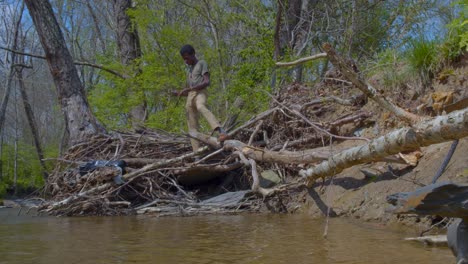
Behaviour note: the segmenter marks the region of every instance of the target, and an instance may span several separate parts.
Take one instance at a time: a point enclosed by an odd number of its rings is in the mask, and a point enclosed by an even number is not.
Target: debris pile
[[[317,88],[294,84],[282,89],[272,100],[272,108],[260,114],[230,132],[231,139],[223,145],[206,135],[191,135],[210,145],[195,153],[191,152],[188,136],[148,130],[141,134],[117,132],[109,135],[96,135],[88,141],[75,145],[58,161],[55,169],[48,179],[46,189],[52,200],[40,206],[40,211],[55,215],[115,215],[152,212],[161,215],[189,215],[205,213],[231,213],[260,210],[267,196],[275,197],[281,195],[283,188],[276,188],[274,192],[260,192],[266,187],[264,176],[269,174],[281,179],[274,184],[287,184],[297,176],[300,165],[266,158],[258,162],[254,169],[238,151],[245,147],[277,153],[291,152],[326,146],[332,136],[339,140],[352,136],[353,131],[365,125],[370,113],[358,111],[359,103],[344,106],[353,110],[328,122],[324,121],[335,115],[337,100],[322,96],[325,90],[316,96]],[[208,201],[219,195],[225,195],[215,203]],[[341,90],[350,88],[350,85],[340,84]],[[352,126],[344,131],[339,128],[347,124]]]

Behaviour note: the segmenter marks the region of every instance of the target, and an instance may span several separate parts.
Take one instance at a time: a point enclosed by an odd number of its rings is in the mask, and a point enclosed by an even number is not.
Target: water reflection
[[[68,218],[16,216],[17,210],[9,210],[1,209],[0,214],[0,263],[188,263],[385,263],[453,263],[454,259],[449,250],[445,248],[424,247],[416,243],[402,242],[404,236],[414,236],[416,232],[392,229],[375,225],[354,223],[343,219],[331,219],[327,239],[322,237],[324,222],[319,220],[313,220],[306,216],[294,215],[261,215],[213,216],[178,218],[129,217],[96,217]]]

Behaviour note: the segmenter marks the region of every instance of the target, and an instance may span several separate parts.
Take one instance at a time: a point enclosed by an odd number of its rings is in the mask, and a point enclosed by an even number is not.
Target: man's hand
[[[187,96],[190,91],[194,91],[190,88],[186,88],[181,91],[179,96]]]
[[[188,88],[186,88],[180,91],[174,90],[171,93],[171,95],[176,96],[187,96],[189,92],[190,91],[192,91]]]

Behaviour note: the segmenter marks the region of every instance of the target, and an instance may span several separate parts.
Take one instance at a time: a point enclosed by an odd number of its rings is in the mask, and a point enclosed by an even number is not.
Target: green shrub
[[[0,199],[4,197],[5,197],[7,188],[7,186],[4,182],[0,182]],[[1,203],[0,205],[2,205]]]
[[[404,61],[402,53],[396,49],[387,49],[375,55],[373,60],[367,61],[368,65],[365,66],[364,72],[372,79],[377,79],[381,82],[382,88],[389,89],[396,89],[404,86],[411,78],[408,68],[408,66]]]
[[[424,37],[420,37],[409,41],[410,47],[407,53],[407,60],[409,64],[412,68],[420,77],[423,83],[428,83],[440,66],[440,63],[438,55],[438,50],[439,46],[436,40],[428,40]]]
[[[27,194],[42,187],[44,183],[41,167],[34,146],[22,142],[18,142],[18,147],[17,172],[16,191],[18,195]],[[13,144],[4,144],[2,147],[2,154],[1,158],[2,162],[2,173],[0,181],[0,197],[3,197],[13,189],[14,183],[14,157],[15,149]],[[45,153],[46,157],[56,157],[58,153],[55,146],[54,147],[46,148]],[[50,171],[53,165],[54,164],[46,164]]]
[[[459,1],[454,4],[456,6],[460,6],[461,10],[459,16],[453,19],[447,26],[448,30],[448,34],[445,38],[444,42],[441,46],[441,55],[446,59],[453,61],[457,59],[462,53],[468,51],[468,21],[465,16],[468,11],[468,5],[461,3],[464,1]]]

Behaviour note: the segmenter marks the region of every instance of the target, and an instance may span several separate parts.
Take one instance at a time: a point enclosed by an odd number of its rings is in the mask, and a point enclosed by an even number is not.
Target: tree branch
[[[380,106],[393,113],[398,117],[407,121],[412,122],[418,122],[422,118],[405,110],[392,103],[387,99],[376,89],[369,84],[360,76],[353,70],[349,67],[342,57],[340,57],[329,43],[323,44],[323,48],[327,53],[329,58],[333,65],[339,69],[342,74],[346,77],[359,89],[367,96],[379,104]]]
[[[325,58],[327,57],[327,53],[321,53],[307,57],[301,58],[295,61],[289,62],[277,62],[275,65],[279,67],[286,67],[293,66],[304,63],[308,61],[309,61],[321,58]]]
[[[74,61],[73,63],[77,65],[87,66],[103,70],[114,75],[123,79],[126,79],[130,77],[125,75],[101,65],[95,64],[89,62],[79,61]],[[15,54],[41,59],[46,59],[46,56],[34,54],[23,52],[6,47],[0,46],[0,49],[5,50],[11,52]]]

